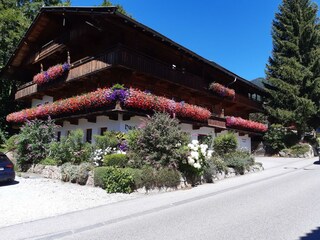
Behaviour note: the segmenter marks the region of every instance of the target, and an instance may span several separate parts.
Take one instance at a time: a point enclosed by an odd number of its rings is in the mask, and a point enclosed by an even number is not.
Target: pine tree
[[[265,107],[270,117],[271,122],[280,123],[286,125],[295,125],[298,131],[299,137],[303,137],[304,133],[312,128],[319,126],[320,74],[320,33],[319,22],[317,16],[318,9],[317,5],[308,0],[283,0],[273,22],[272,32],[273,44],[273,51],[267,66],[267,80],[266,89],[270,96],[269,100],[266,103]]]

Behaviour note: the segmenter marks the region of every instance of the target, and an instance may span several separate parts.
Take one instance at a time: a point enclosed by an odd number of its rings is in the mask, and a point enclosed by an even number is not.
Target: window
[[[203,134],[199,134],[198,136],[198,140],[200,144],[204,143],[208,137],[207,135]]]
[[[108,128],[107,127],[103,127],[102,129],[101,127],[100,134],[102,137],[104,134],[104,132],[106,132]]]
[[[61,138],[61,131],[58,131],[57,134],[57,141],[60,142]]]
[[[86,142],[91,143],[92,141],[92,129],[87,129],[86,132]]]

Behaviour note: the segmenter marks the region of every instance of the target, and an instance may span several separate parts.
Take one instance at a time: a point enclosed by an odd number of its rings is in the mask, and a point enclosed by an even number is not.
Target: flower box
[[[52,81],[62,76],[68,71],[70,70],[70,64],[66,63],[62,64],[59,64],[49,68],[47,71],[44,71],[38,74],[33,77],[33,82],[40,86],[47,83]]]
[[[261,123],[249,120],[244,119],[240,117],[235,117],[231,116],[226,118],[226,126],[231,127],[239,127],[244,129],[253,130],[259,132],[266,132],[268,128],[266,125]]]
[[[209,87],[209,89],[213,91],[215,93],[222,97],[231,98],[229,99],[234,99],[235,97],[235,91],[232,89],[226,87],[218,83],[211,83]]]
[[[37,118],[55,117],[63,115],[74,114],[113,105],[117,102],[121,102],[124,107],[129,108],[147,111],[156,111],[169,113],[178,117],[187,118],[202,122],[207,121],[211,115],[210,111],[204,108],[182,102],[176,102],[167,98],[150,94],[133,88],[121,90],[112,90],[107,88],[105,89],[99,89],[96,91],[82,95],[56,101],[55,102],[24,110],[10,114],[6,118],[8,122],[23,122],[27,120],[31,120]]]

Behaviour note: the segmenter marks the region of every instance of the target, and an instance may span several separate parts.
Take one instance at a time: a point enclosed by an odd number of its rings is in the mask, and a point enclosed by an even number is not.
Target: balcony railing
[[[172,82],[176,84],[196,90],[203,91],[207,86],[207,82],[202,78],[193,74],[173,69],[171,65],[121,45],[114,47],[95,57],[88,57],[75,62],[71,64],[71,68],[65,81],[67,82],[76,80],[86,76],[91,75],[109,68],[112,67],[120,66],[131,69],[135,71],[149,75]],[[38,93],[38,86],[31,82],[26,84],[19,89],[16,94],[16,99],[27,97]],[[235,102],[258,108],[260,108],[259,104],[243,96],[236,94]],[[45,86],[40,88],[45,90]]]

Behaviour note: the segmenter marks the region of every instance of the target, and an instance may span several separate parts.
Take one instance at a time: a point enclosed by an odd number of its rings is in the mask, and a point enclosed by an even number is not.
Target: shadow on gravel
[[[19,184],[19,181],[13,180],[15,181],[9,182],[0,182],[0,187],[2,187],[14,185]]]
[[[318,229],[315,229],[308,233],[304,236],[299,238],[299,240],[319,240],[320,238],[320,227],[316,228]]]
[[[320,160],[316,161],[315,160],[314,164],[319,165],[320,165]]]

